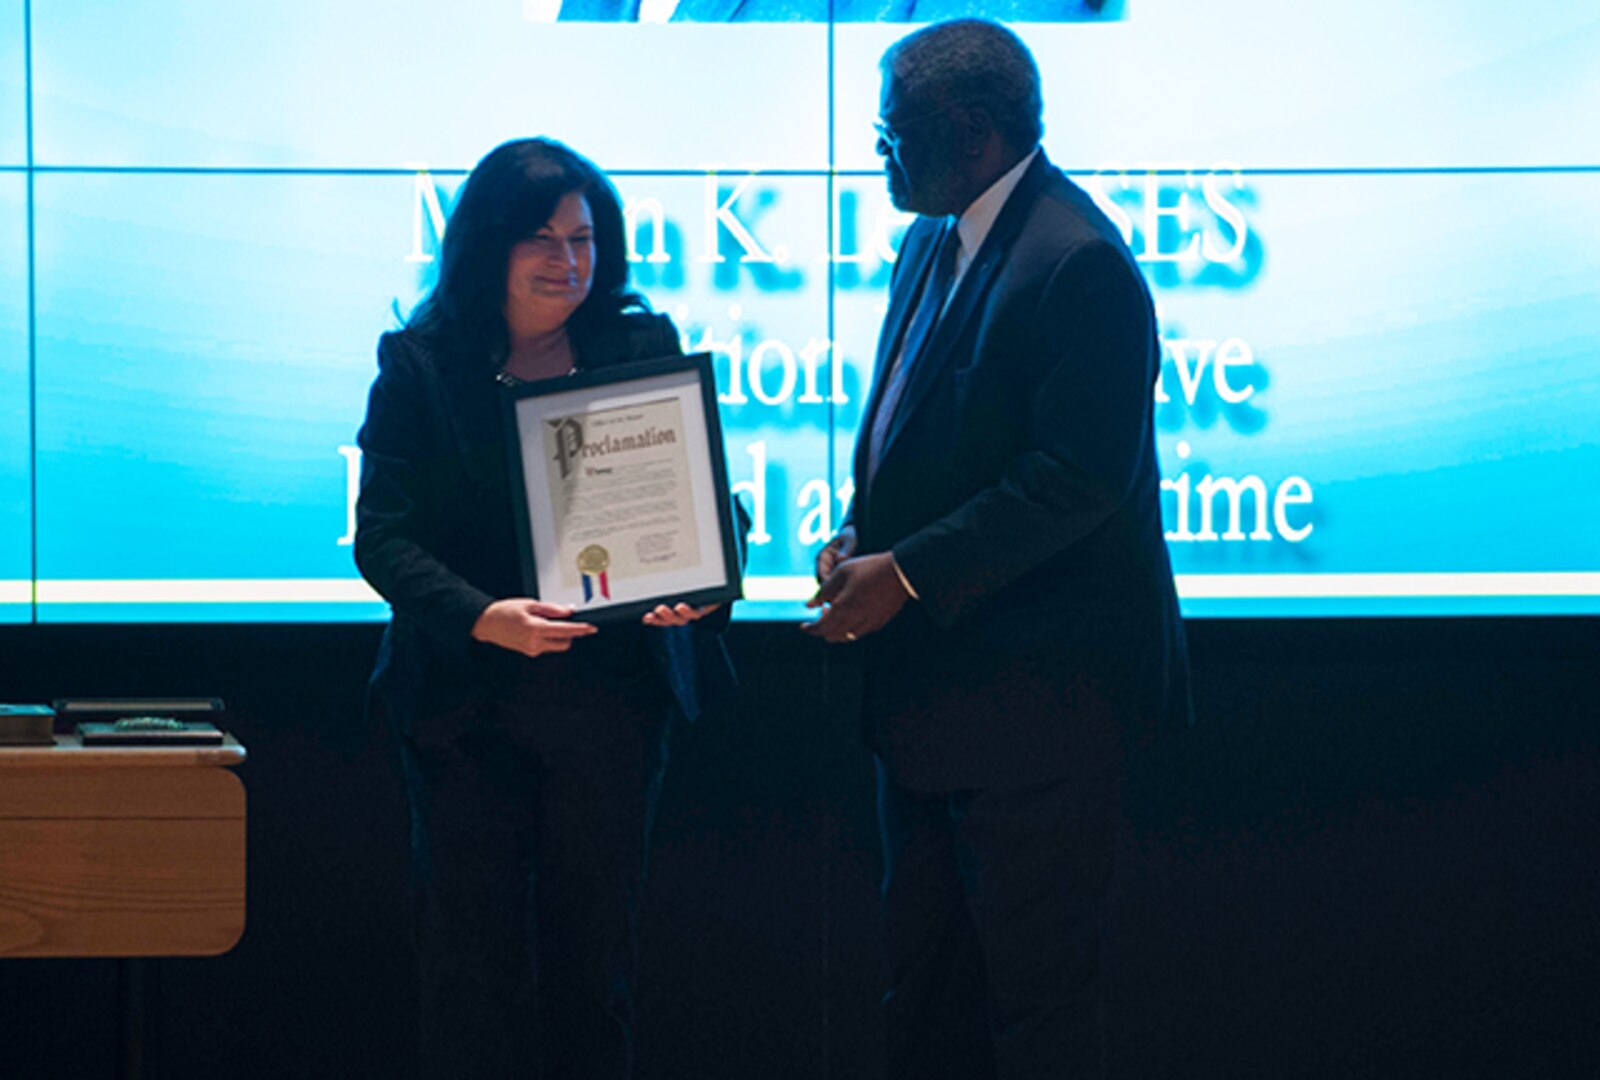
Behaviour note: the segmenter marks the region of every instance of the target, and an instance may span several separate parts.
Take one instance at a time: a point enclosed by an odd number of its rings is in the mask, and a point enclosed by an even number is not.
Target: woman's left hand
[[[721,605],[710,605],[702,607],[694,607],[685,603],[680,603],[674,606],[660,605],[643,616],[644,625],[656,627],[666,627],[685,626],[715,611]]]

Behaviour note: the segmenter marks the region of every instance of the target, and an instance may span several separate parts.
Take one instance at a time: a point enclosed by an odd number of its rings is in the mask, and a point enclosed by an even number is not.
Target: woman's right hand
[[[599,629],[591,624],[567,621],[576,609],[569,606],[551,604],[528,598],[512,598],[492,602],[480,615],[472,627],[471,636],[475,639],[532,657],[547,653],[568,651],[573,640],[595,634]]]

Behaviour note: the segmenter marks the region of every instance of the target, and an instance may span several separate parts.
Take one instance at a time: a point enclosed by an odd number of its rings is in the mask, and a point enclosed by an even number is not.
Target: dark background
[[[1119,873],[1107,932],[1113,1076],[1131,1078],[1203,1077],[1584,1078],[1600,1075],[1600,707],[1600,620],[1586,619],[1191,622],[1199,728],[1141,754],[1129,778]],[[218,695],[231,707],[226,726],[248,747],[249,917],[243,941],[223,958],[147,961],[152,1077],[409,1077],[416,987],[409,947],[405,809],[388,734],[363,716],[363,685],[378,626],[0,627],[0,700],[29,703],[66,695]],[[729,633],[747,688],[735,706],[675,732],[642,931],[640,1080],[863,1080],[877,1075],[881,963],[875,932],[877,858],[868,762],[847,720],[827,714],[822,647],[788,625],[743,624]],[[116,1069],[118,971],[113,960],[0,960],[0,1079],[111,1076]]]

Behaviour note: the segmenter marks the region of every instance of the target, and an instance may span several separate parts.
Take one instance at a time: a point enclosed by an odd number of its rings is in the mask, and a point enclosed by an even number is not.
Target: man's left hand
[[[883,552],[845,560],[839,563],[807,604],[811,608],[824,607],[823,612],[816,620],[801,627],[805,632],[835,644],[853,642],[882,628],[900,611],[909,597],[894,566],[892,553]]]

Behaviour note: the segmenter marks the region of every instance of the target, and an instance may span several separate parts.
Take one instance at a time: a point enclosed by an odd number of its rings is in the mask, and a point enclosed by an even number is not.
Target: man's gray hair
[[[894,43],[881,60],[882,71],[896,80],[904,100],[925,109],[947,104],[984,107],[997,129],[1012,149],[1025,152],[1036,147],[1043,133],[1041,84],[1038,68],[1028,48],[1013,32],[998,23],[980,19],[958,19],[930,25]]]

